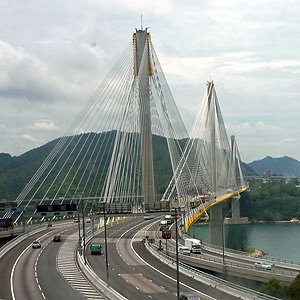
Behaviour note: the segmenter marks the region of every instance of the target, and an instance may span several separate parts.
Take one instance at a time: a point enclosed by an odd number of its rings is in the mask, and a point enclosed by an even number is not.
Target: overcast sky
[[[269,155],[274,157],[287,156],[300,160],[300,129],[299,124],[300,100],[300,0],[233,0],[187,1],[151,0],[147,1],[115,0],[47,0],[0,0],[0,152],[19,155],[62,135],[131,40],[135,27],[140,28],[142,13],[144,27],[149,27],[154,46],[176,102],[187,128],[190,129],[203,97],[206,81],[213,79],[228,135],[235,135],[243,162],[250,162]]]

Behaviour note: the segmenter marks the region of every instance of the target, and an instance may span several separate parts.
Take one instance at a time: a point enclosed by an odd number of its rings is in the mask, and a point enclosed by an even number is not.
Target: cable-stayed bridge
[[[213,82],[208,82],[202,104],[192,131],[189,135],[180,115],[152,44],[150,35],[146,30],[140,29],[133,34],[133,40],[120,57],[110,72],[91,97],[64,135],[58,142],[15,201],[18,207],[18,212],[6,212],[3,217],[12,217],[15,222],[19,222],[28,213],[36,214],[36,208],[31,204],[84,204],[86,211],[96,210],[99,203],[129,203],[133,206],[142,209],[161,200],[179,208],[184,212],[183,220],[187,229],[198,219],[210,209],[211,243],[220,245],[220,225],[223,221],[221,205],[215,205],[248,189],[242,171],[241,160],[234,137],[228,139]],[[155,154],[153,146],[154,139],[169,153],[166,157],[172,170],[168,186],[166,185],[164,192],[158,192],[158,186],[165,171],[153,162],[157,161],[155,155],[166,156],[165,150]]]

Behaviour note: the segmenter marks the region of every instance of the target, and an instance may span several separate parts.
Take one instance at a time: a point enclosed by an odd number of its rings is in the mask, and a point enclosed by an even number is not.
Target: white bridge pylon
[[[68,199],[74,199],[79,205],[82,199],[93,199],[93,202],[105,202],[110,203],[116,201],[140,205],[145,199],[145,190],[150,189],[146,192],[150,203],[156,201],[152,195],[156,192],[154,187],[143,184],[145,179],[152,185],[153,177],[152,143],[155,138],[164,148],[164,152],[168,152],[172,171],[176,169],[182,153],[182,149],[188,138],[188,134],[172,95],[147,30],[136,30],[132,40],[110,72],[94,93],[67,131],[64,136],[59,139],[56,145],[17,198],[16,202],[21,212],[13,221],[18,221],[24,211],[40,198],[39,204],[57,204],[61,198],[61,204]]]
[[[243,174],[241,160],[236,142],[235,137],[231,135],[231,140],[228,139],[221,113],[215,89],[213,82],[208,82],[202,104],[196,119],[194,125],[180,161],[171,181],[164,195],[163,199],[169,200],[176,199],[177,205],[186,211],[184,219],[185,229],[187,231],[189,227],[205,214],[208,220],[207,210],[211,207],[225,200],[238,195],[249,188],[246,182]]]
[[[179,206],[188,208],[191,201],[197,201],[204,196],[208,199],[207,203],[223,196],[228,191],[242,191],[245,185],[239,154],[234,139],[229,143],[213,83],[208,83],[202,105],[190,136],[188,134],[172,95],[147,30],[137,30],[133,35],[133,40],[78,115],[64,135],[60,139],[17,198],[16,202],[21,213],[13,219],[17,222],[25,210],[33,211],[33,203],[44,204],[65,204],[68,198],[70,203],[85,201],[85,205],[100,202],[110,203],[114,202],[129,203],[135,206],[141,205],[145,199],[145,190],[149,187],[143,183],[145,177],[156,184],[147,193],[149,203],[159,199],[153,199],[153,194],[159,194],[155,189],[160,178],[151,179],[154,175],[151,168],[157,171],[160,166],[151,166],[153,151],[144,152],[151,147],[154,140],[161,144],[169,155],[173,176],[161,200],[177,201]],[[199,207],[206,213],[208,206],[201,202]]]

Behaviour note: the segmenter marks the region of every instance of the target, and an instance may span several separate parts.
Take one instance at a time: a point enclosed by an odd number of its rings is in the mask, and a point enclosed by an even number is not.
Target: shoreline
[[[300,223],[300,220],[296,218],[292,218],[291,220],[281,221],[270,221],[254,220],[250,220],[248,224],[251,223],[259,224],[276,223]],[[208,222],[204,222],[202,223],[195,223],[191,226],[197,225],[195,226],[203,225],[207,225],[210,223]],[[233,225],[231,224],[225,224],[228,225]],[[238,224],[241,225],[243,224]]]
[[[249,222],[254,223],[300,223],[300,220],[296,218],[292,218],[291,220],[281,221],[264,221],[252,220]]]

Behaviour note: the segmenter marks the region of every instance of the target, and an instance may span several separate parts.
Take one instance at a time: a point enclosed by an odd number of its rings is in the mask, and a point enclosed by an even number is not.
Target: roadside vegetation
[[[261,180],[250,180],[250,191],[243,193],[241,200],[241,215],[249,218],[250,221],[289,221],[294,218],[300,220],[300,189],[298,180],[293,179],[288,181],[284,180],[268,181],[264,182]]]
[[[268,283],[264,286],[262,287],[260,291],[271,296],[282,299],[287,300],[300,300],[300,274],[298,274],[294,281],[288,286],[285,286],[278,281],[277,279],[273,278],[270,279]]]

